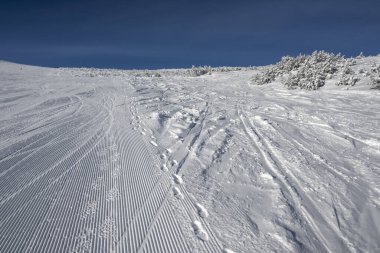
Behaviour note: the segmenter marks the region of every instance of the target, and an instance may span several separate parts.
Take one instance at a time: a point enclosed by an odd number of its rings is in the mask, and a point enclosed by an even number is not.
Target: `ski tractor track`
[[[0,205],[0,252],[179,252],[191,252],[180,221],[168,199],[172,193],[172,185],[171,176],[162,174],[157,164],[158,159],[152,159],[153,152],[141,136],[129,126],[128,104],[126,96],[116,97],[112,91],[96,90],[102,94],[97,105],[94,100],[87,99],[81,100],[81,106],[75,111],[59,118],[65,111],[57,112],[57,118],[50,117],[47,124],[41,121],[41,126],[22,133],[27,138],[8,148],[9,153],[1,159],[0,189],[1,194]]]

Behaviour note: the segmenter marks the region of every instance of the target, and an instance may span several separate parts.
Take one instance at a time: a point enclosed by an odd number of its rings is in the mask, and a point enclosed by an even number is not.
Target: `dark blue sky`
[[[31,1],[4,0],[0,2],[0,59],[43,66],[84,66],[118,68],[155,68],[188,67],[192,65],[233,66],[266,65],[274,62],[284,55],[296,55],[322,49],[331,52],[340,52],[348,56],[355,55],[363,51],[365,55],[374,55],[380,53],[380,0],[254,0],[248,1],[203,0],[172,0],[168,1],[150,0],[131,1],[113,0],[106,1],[38,0]]]

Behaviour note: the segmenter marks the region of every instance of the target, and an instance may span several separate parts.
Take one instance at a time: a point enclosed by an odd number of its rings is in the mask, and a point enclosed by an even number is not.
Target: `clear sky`
[[[315,50],[325,50],[331,52],[340,52],[348,56],[358,55],[361,51],[366,55],[377,55],[380,51],[380,0],[229,0],[202,0],[146,0],[134,1],[110,0],[106,1],[94,0],[22,0],[0,0],[0,59],[22,63],[46,66],[76,66],[122,68],[161,68],[188,67],[192,65],[233,66],[264,65],[276,62],[283,55],[307,54]]]

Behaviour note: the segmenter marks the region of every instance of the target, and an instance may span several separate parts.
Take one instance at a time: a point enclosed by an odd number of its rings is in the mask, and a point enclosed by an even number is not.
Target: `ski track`
[[[304,224],[306,224],[304,228],[311,231],[315,231],[315,237],[319,239],[319,240],[325,244],[315,246],[317,248],[322,249],[322,247],[324,251],[329,251],[329,249],[326,245],[327,243],[323,233],[319,229],[320,226],[318,226],[314,223],[313,219],[310,214],[303,206],[305,204],[301,204],[301,198],[303,202],[308,201],[307,197],[301,190],[302,188],[297,185],[296,180],[293,175],[286,173],[282,167],[280,161],[276,157],[274,153],[262,136],[253,126],[246,118],[243,112],[238,112],[243,125],[246,132],[259,152],[260,152],[268,170],[282,185],[282,189],[284,189],[284,196],[292,207],[296,213],[298,221]],[[317,211],[315,208],[314,215],[322,216]],[[307,227],[311,225],[311,228]],[[330,224],[325,224],[327,226]]]

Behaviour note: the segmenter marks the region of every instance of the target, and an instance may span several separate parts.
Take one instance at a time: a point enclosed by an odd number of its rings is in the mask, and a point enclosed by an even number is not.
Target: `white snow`
[[[51,69],[0,62],[0,250],[6,252],[110,252],[188,252],[377,252],[380,247],[380,127],[380,90],[375,88],[380,61],[380,56],[337,62],[338,72],[326,75],[324,86],[312,91],[299,89],[319,87],[320,76],[308,76],[306,84],[300,83],[302,72],[295,79],[289,78],[289,73],[267,67],[141,71],[90,69]],[[279,72],[262,86],[251,82],[266,81],[264,73],[270,74],[274,70]]]

